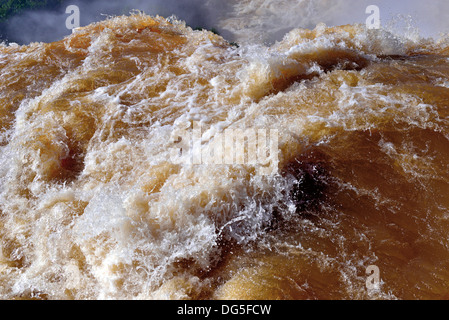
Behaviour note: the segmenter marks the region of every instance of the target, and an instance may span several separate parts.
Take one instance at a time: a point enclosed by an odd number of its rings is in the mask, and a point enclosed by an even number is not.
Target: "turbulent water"
[[[56,42],[0,46],[0,297],[6,299],[449,299],[449,44],[447,40],[407,40],[382,30],[368,30],[359,25],[292,30],[272,46],[233,44],[208,31],[194,31],[178,21],[139,15],[112,18],[77,30],[74,34]],[[227,130],[268,130],[278,133],[278,169],[267,175],[260,174],[255,164],[212,164],[172,161],[173,151],[180,145],[176,132],[194,129],[195,123],[203,128],[200,144],[207,145]],[[367,266],[378,266],[381,283],[373,289],[366,288]]]

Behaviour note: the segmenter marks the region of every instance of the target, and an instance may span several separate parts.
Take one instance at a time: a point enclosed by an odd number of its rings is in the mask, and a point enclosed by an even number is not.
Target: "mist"
[[[4,32],[1,36],[3,40],[23,44],[28,44],[31,42],[50,42],[59,40],[71,33],[71,30],[67,29],[65,22],[69,15],[65,13],[66,6],[75,5],[79,7],[80,13],[81,26],[85,26],[105,19],[110,16],[127,15],[136,10],[152,16],[159,15],[165,17],[175,16],[180,20],[184,21],[193,28],[203,28],[210,29],[217,26],[222,12],[230,11],[225,1],[191,0],[187,1],[183,0],[96,0],[92,1],[86,0],[66,0],[57,10],[29,10],[8,19],[3,28]],[[222,33],[227,34],[226,29]]]
[[[440,34],[449,32],[449,19],[446,18],[449,11],[449,0],[434,0],[430,3],[418,0],[379,0],[375,1],[371,0],[234,0],[233,12],[227,13],[227,17],[220,22],[220,27],[229,30],[238,40],[246,42],[258,42],[262,41],[268,43],[279,40],[289,31],[297,27],[312,29],[319,23],[324,23],[329,26],[333,26],[358,23],[365,23],[368,16],[365,9],[371,5],[377,5],[380,10],[382,28],[402,36],[412,37],[433,37],[438,38]]]
[[[448,0],[433,0],[431,4],[416,0],[380,0],[376,1],[370,0],[230,0],[226,1],[218,0],[98,0],[68,0],[55,10],[42,10],[26,11],[10,18],[3,26],[2,40],[24,44],[32,42],[50,42],[59,40],[71,33],[64,25],[68,16],[64,9],[69,5],[77,5],[80,9],[81,26],[103,20],[110,16],[129,14],[132,10],[139,10],[149,15],[158,15],[168,17],[173,15],[194,28],[199,27],[218,30],[222,36],[231,41],[272,43],[281,39],[290,30],[296,28],[314,28],[317,24],[322,22],[329,26],[358,23],[365,23],[367,16],[365,10],[368,5],[377,5],[380,9],[382,26],[401,34],[412,34],[424,37],[437,37],[442,33],[449,33],[449,20],[447,16],[449,5]]]

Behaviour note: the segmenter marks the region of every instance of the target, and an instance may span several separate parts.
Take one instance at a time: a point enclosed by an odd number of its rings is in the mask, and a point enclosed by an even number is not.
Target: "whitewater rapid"
[[[271,46],[240,43],[238,47],[208,31],[195,31],[179,21],[138,14],[113,18],[81,28],[61,41],[24,46],[4,45],[0,46],[0,148],[0,294],[1,298],[84,299],[288,299],[441,298],[446,294],[449,256],[447,214],[449,207],[448,145],[449,57],[448,40],[404,39],[384,30],[367,30],[362,24],[328,28],[320,23],[313,29],[293,29]],[[260,175],[259,163],[208,163],[173,160],[173,150],[180,149],[179,132],[194,132],[196,123],[204,129],[195,142],[207,147],[227,131],[276,132],[276,169]],[[379,290],[366,290],[366,267],[376,264],[383,274]],[[192,157],[193,148],[183,145],[184,156]],[[262,143],[250,135],[246,146]]]

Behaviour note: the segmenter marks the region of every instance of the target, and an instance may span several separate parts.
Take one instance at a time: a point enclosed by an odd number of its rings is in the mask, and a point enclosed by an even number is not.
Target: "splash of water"
[[[294,29],[271,48],[256,44],[234,47],[221,37],[206,31],[194,31],[179,21],[141,15],[114,18],[82,28],[60,41],[22,46],[0,46],[0,124],[2,128],[0,162],[0,295],[4,298],[84,299],[109,298],[139,299],[264,298],[443,298],[448,284],[447,215],[449,201],[447,100],[449,75],[447,42],[399,38],[384,30],[367,30],[361,24],[330,28],[320,24],[314,30]],[[209,130],[202,135],[202,144],[211,143],[215,134],[230,129],[274,129],[279,131],[279,173],[262,177],[252,164],[210,165],[170,162],[170,153],[176,145],[172,133],[189,127],[197,121]],[[365,290],[365,267],[374,264],[382,271],[382,286],[375,292]]]

